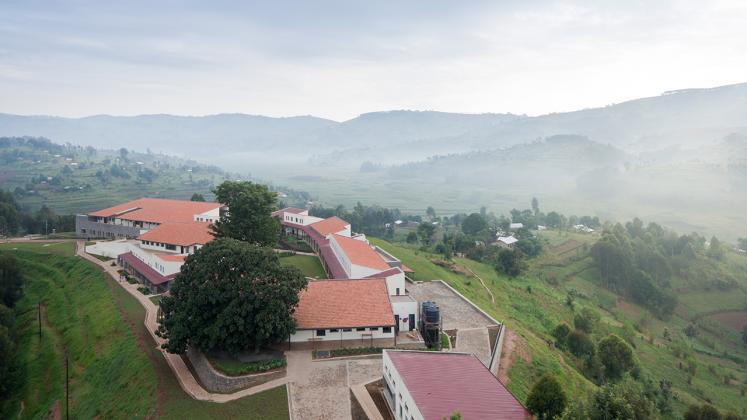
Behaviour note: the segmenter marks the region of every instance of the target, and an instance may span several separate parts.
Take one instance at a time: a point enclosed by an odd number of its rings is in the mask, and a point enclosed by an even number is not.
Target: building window
[[[365,331],[366,328],[364,327],[360,327],[355,329],[357,330],[355,331]]]
[[[330,333],[334,333],[339,332],[339,329],[330,329]]]
[[[400,288],[396,288],[396,295],[400,295]]]
[[[383,333],[390,333],[391,331],[391,327],[383,327]]]
[[[343,329],[343,332],[350,332],[353,330],[349,328],[346,329]]]
[[[175,251],[176,250],[176,246],[171,244],[168,244],[165,246],[167,250],[171,250]]]
[[[318,329],[320,330],[316,330],[316,336],[325,336],[326,334],[326,330],[322,329]]]
[[[370,326],[369,331],[377,331],[380,329],[377,327],[371,327]]]

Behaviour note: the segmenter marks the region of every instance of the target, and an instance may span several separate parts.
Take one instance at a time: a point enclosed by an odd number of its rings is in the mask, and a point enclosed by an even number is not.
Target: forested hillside
[[[56,144],[47,139],[27,137],[17,138],[0,138],[0,186],[13,195],[23,212],[35,212],[44,206],[59,214],[70,214],[97,209],[144,196],[183,199],[190,199],[194,193],[205,199],[212,199],[211,188],[228,179],[243,179],[245,175],[229,173],[217,167],[155,153],[141,153],[122,148],[118,150],[105,150],[68,144]],[[282,195],[284,200],[305,202],[308,196],[287,189]]]

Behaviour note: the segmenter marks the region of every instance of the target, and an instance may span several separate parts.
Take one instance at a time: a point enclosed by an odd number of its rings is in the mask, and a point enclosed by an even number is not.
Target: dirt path
[[[486,290],[490,297],[493,304],[495,304],[495,298],[492,292],[486,285],[483,279],[480,277],[472,270],[468,267],[464,266],[474,277],[478,279],[485,290]]]
[[[497,377],[505,386],[509,381],[509,372],[518,357],[525,361],[531,361],[531,357],[527,351],[523,342],[523,339],[512,330],[506,329]]]
[[[154,333],[158,329],[157,316],[158,307],[137,289],[138,285],[134,285],[120,279],[120,275],[117,271],[118,266],[112,267],[110,261],[104,262],[90,255],[85,252],[85,241],[80,240],[76,241],[76,255],[98,266],[110,276],[145,308],[146,314],[143,322],[151,337],[171,368],[183,390],[194,399],[221,403],[231,401],[277,387],[288,382],[288,378],[282,378],[270,381],[260,385],[229,394],[218,394],[209,392],[201,386],[179,355],[168,353],[160,347],[166,341]]]

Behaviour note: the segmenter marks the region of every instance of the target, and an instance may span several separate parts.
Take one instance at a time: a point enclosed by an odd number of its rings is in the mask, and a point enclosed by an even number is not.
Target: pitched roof
[[[335,216],[328,218],[310,225],[313,229],[322,235],[325,236],[329,234],[337,233],[346,229],[350,224],[346,221]]]
[[[118,256],[118,258],[129,265],[154,285],[158,285],[173,280],[177,273],[166,276],[163,275],[136,257],[131,251]]]
[[[363,280],[330,280],[310,281],[306,289],[301,291],[299,295],[299,302],[294,315],[298,329],[354,328],[359,327],[390,326],[394,325],[394,316],[392,311],[385,280],[381,279],[365,279]]]
[[[104,217],[117,217],[125,220],[142,221],[157,223],[178,222],[189,222],[193,221],[195,215],[204,213],[221,207],[221,203],[209,202],[201,202],[182,200],[177,200],[154,198],[142,198],[90,213],[89,216]]]
[[[515,243],[519,240],[512,236],[507,236],[509,237],[499,237],[497,240],[504,243],[509,245]]]
[[[350,260],[354,264],[380,270],[388,270],[391,268],[373,248],[364,240],[358,240],[339,235],[334,235],[334,238],[342,250]]]
[[[210,223],[204,222],[192,222],[190,223],[167,223],[161,224],[138,237],[139,240],[151,241],[156,242],[184,246],[188,246],[196,244],[203,245],[215,238],[210,230]]]
[[[186,255],[180,254],[179,255],[163,253],[154,253],[158,258],[164,261],[175,262],[182,262],[186,259]]]
[[[420,412],[426,420],[447,418],[455,411],[459,411],[464,420],[495,419],[529,419],[529,413],[491,372],[473,354],[409,351],[395,351],[385,350],[402,379]]]

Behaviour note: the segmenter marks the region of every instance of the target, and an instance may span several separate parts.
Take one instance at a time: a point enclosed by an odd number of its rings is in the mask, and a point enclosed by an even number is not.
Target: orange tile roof
[[[160,259],[165,261],[174,262],[182,262],[186,259],[186,255],[179,255],[160,253],[156,253],[155,255]]]
[[[383,259],[366,241],[353,239],[351,238],[339,235],[333,235],[336,241],[353,264],[381,270],[387,270],[391,268]]]
[[[313,229],[325,237],[329,234],[337,233],[346,229],[350,224],[346,221],[335,216],[328,218],[310,225]]]
[[[394,320],[385,280],[381,279],[366,279],[362,280],[330,280],[310,281],[306,289],[301,291],[299,295],[299,302],[294,315],[298,329],[319,329],[394,326]]]
[[[222,204],[213,202],[198,202],[183,200],[177,200],[153,198],[142,198],[115,206],[89,213],[90,216],[101,217],[111,217],[116,216],[124,220],[143,221],[156,223],[179,222],[189,222],[193,221],[196,214],[201,214],[219,208]]]
[[[149,241],[184,246],[188,246],[196,244],[203,245],[210,241],[214,238],[210,230],[210,223],[202,222],[192,222],[190,223],[165,223],[158,226],[139,236],[139,240]]]

